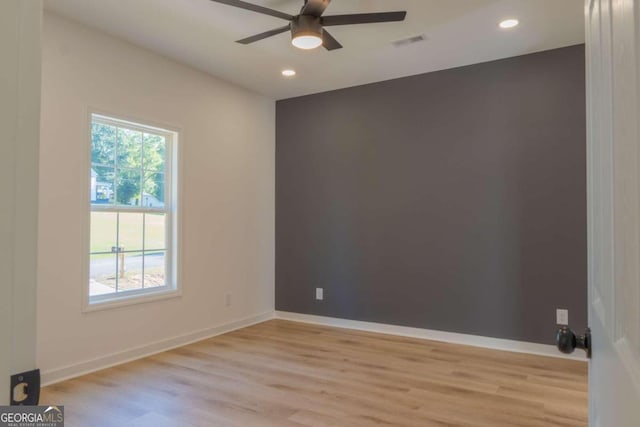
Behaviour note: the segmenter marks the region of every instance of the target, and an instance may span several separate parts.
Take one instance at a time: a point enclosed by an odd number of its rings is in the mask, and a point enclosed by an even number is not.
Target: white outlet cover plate
[[[316,288],[316,300],[323,300],[323,288]]]
[[[566,309],[557,309],[556,315],[557,319],[557,321],[556,319],[558,325],[568,326],[569,322],[569,317],[568,310]]]

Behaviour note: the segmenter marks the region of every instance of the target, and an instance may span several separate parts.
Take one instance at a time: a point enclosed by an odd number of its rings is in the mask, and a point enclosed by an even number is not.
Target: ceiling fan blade
[[[259,41],[272,36],[280,34],[286,32],[290,30],[290,24],[282,27],[275,29],[262,33],[237,41],[237,43],[243,44],[245,45]]]
[[[302,15],[307,15],[319,17],[321,16],[329,5],[332,0],[307,0],[300,13]]]
[[[376,23],[391,22],[396,22],[403,21],[406,17],[407,12],[405,10],[401,12],[393,12],[373,13],[337,15],[322,17],[322,25],[325,26],[347,25],[360,24]]]
[[[278,11],[257,5],[256,5],[239,0],[210,0],[215,2],[251,11],[276,17],[287,20],[292,20],[294,17],[291,15]]]
[[[325,29],[323,29],[323,46],[329,51],[330,51],[343,48],[343,46]]]

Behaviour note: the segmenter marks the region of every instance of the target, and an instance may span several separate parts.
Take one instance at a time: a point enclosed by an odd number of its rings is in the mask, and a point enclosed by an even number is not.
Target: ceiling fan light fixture
[[[307,50],[311,50],[320,47],[322,44],[322,38],[316,35],[298,35],[292,39],[292,45],[300,49]]]
[[[292,45],[300,49],[309,50],[322,46],[323,42],[323,30],[319,17],[307,16],[301,15],[291,23],[292,39]]]

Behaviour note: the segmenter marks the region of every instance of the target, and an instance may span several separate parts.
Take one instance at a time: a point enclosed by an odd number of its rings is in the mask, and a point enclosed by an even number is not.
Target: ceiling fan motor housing
[[[292,38],[296,39],[294,38],[305,36],[314,36],[322,38],[323,34],[323,29],[320,17],[317,17],[309,15],[301,15],[296,17],[292,20],[291,25]]]

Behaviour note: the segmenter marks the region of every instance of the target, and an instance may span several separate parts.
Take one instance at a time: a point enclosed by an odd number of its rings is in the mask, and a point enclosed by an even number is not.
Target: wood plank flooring
[[[582,362],[520,354],[277,320],[273,320],[154,356],[43,388],[41,403],[65,405],[66,426],[240,426],[244,427],[331,426],[587,426],[587,366]]]

